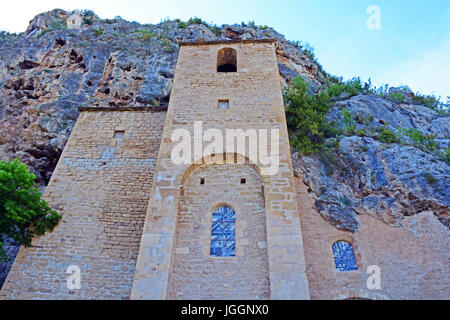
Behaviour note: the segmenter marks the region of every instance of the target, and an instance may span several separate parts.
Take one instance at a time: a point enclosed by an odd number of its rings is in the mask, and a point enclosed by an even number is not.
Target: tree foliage
[[[14,240],[17,243],[29,246],[34,235],[41,235],[48,231],[52,231],[62,217],[57,212],[51,209],[45,201],[41,199],[41,194],[35,187],[35,182],[36,176],[30,173],[25,164],[21,164],[17,158],[11,162],[7,161],[0,161],[0,234]],[[5,260],[6,256],[2,242],[0,242],[0,261]]]
[[[311,91],[310,84],[301,77],[292,78],[290,85],[284,89],[284,100],[287,107],[286,111],[287,123],[291,133],[291,141],[298,151],[304,154],[314,154],[321,150],[326,138],[336,136],[336,126],[325,119],[325,114],[331,105],[329,93],[325,90],[313,95]]]

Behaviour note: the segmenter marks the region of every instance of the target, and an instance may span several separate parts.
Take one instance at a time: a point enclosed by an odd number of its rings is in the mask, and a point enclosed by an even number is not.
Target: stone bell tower
[[[192,42],[180,43],[180,50],[169,105],[162,136],[137,262],[131,295],[131,299],[309,299],[309,293],[301,231],[281,88],[281,84],[273,40],[241,40],[235,41]],[[227,135],[228,129],[242,130],[246,142],[232,149],[218,148],[207,151],[202,147],[196,149],[196,138],[212,141],[206,132],[213,132],[215,137],[227,137],[221,145],[229,147],[230,142]],[[253,157],[256,152],[260,157],[264,140],[277,156],[276,169],[268,172],[260,160]],[[179,148],[181,140],[194,151],[186,155],[192,162],[174,161],[174,149]],[[278,136],[276,140],[268,135],[266,140],[261,138],[265,133],[277,131]],[[258,149],[251,149],[252,139],[258,138]],[[175,138],[180,131],[185,133],[184,139]]]
[[[21,247],[9,274],[0,292],[0,299],[286,299],[309,299],[309,293],[301,230],[279,74],[273,40],[245,40],[239,41],[200,42],[181,43],[178,61],[168,110],[151,107],[81,107],[78,119],[45,192],[44,199],[64,217],[53,232],[34,238],[31,247]],[[227,134],[232,128],[235,135],[230,140]],[[208,149],[212,141],[219,143]]]

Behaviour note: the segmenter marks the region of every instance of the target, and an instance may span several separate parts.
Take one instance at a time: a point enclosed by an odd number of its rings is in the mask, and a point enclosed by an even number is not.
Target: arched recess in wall
[[[270,288],[267,241],[267,227],[264,198],[261,192],[263,183],[257,166],[253,165],[243,156],[232,153],[225,158],[223,154],[207,157],[195,164],[188,166],[182,178],[182,188],[179,200],[174,244],[175,252],[171,259],[171,276],[168,285],[168,297],[177,298],[190,297],[208,299],[220,297],[250,299],[270,297]],[[195,286],[187,286],[186,281],[195,280]],[[245,185],[240,181],[243,176],[247,179]],[[197,272],[202,273],[199,279]],[[200,286],[202,290],[195,289]]]
[[[183,186],[189,177],[195,170],[204,165],[231,164],[244,164],[249,166],[257,173],[260,178],[262,183],[264,184],[264,180],[261,174],[261,170],[259,166],[255,164],[250,162],[249,158],[243,155],[236,153],[224,153],[222,154],[218,154],[207,156],[203,158],[195,163],[191,164],[186,170],[181,180],[181,186]]]
[[[217,72],[237,72],[237,54],[235,49],[229,48],[224,48],[220,50],[219,49],[217,56]]]

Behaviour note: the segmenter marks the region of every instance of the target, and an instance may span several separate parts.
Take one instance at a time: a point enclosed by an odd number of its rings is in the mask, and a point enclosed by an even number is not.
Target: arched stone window
[[[354,252],[352,246],[349,242],[343,241],[336,241],[332,246],[333,254],[336,267],[337,271],[348,271],[357,270],[357,267]]]
[[[212,215],[211,241],[210,250],[210,255],[217,257],[235,257],[235,214],[234,210],[227,206],[221,206],[214,211]]]
[[[231,48],[224,48],[218,51],[217,60],[217,72],[237,72],[237,57],[236,50],[235,50]]]

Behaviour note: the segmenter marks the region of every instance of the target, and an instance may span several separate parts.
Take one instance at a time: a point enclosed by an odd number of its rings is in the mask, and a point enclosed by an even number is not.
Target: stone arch
[[[168,299],[212,299],[216,298],[263,299],[270,297],[270,287],[268,262],[266,211],[262,187],[263,183],[257,166],[249,163],[245,156],[230,153],[227,161],[220,161],[220,157],[212,156],[204,158],[188,167],[181,179],[181,194],[179,202],[170,277],[168,287]],[[213,210],[222,206],[230,207],[235,213],[235,256],[215,256],[210,253]],[[241,184],[242,174],[247,178],[247,184]],[[190,285],[186,283],[187,279],[195,280],[196,284]],[[204,184],[199,183],[201,176],[205,178]]]
[[[217,58],[217,72],[237,72],[237,54],[235,49],[229,48],[223,48],[218,51]]]
[[[349,234],[345,233],[340,233],[342,234],[336,234],[328,238],[329,250],[328,248],[329,254],[332,259],[330,259],[330,263],[332,266],[334,270],[335,268],[334,255],[333,256],[332,248],[335,243],[339,241],[343,241],[349,243],[352,247],[353,252],[357,268],[358,269],[354,271],[359,271],[363,270],[362,259],[361,253],[359,248],[358,243],[354,237]]]
[[[224,207],[228,207],[232,209],[232,210],[236,212],[236,205],[232,204],[228,202],[218,202],[212,206],[210,210],[212,212],[216,210],[217,208]]]
[[[210,155],[204,157],[198,161],[190,165],[185,171],[181,179],[181,186],[183,187],[186,181],[189,177],[194,171],[202,166],[206,165],[217,164],[245,164],[251,167],[258,175],[262,181],[264,180],[261,174],[261,169],[257,164],[251,163],[248,157],[244,155],[236,153],[221,153],[223,154]]]
[[[379,292],[374,291],[361,288],[346,289],[340,288],[342,289],[332,290],[329,299],[336,300],[390,300],[392,299],[388,296]]]

